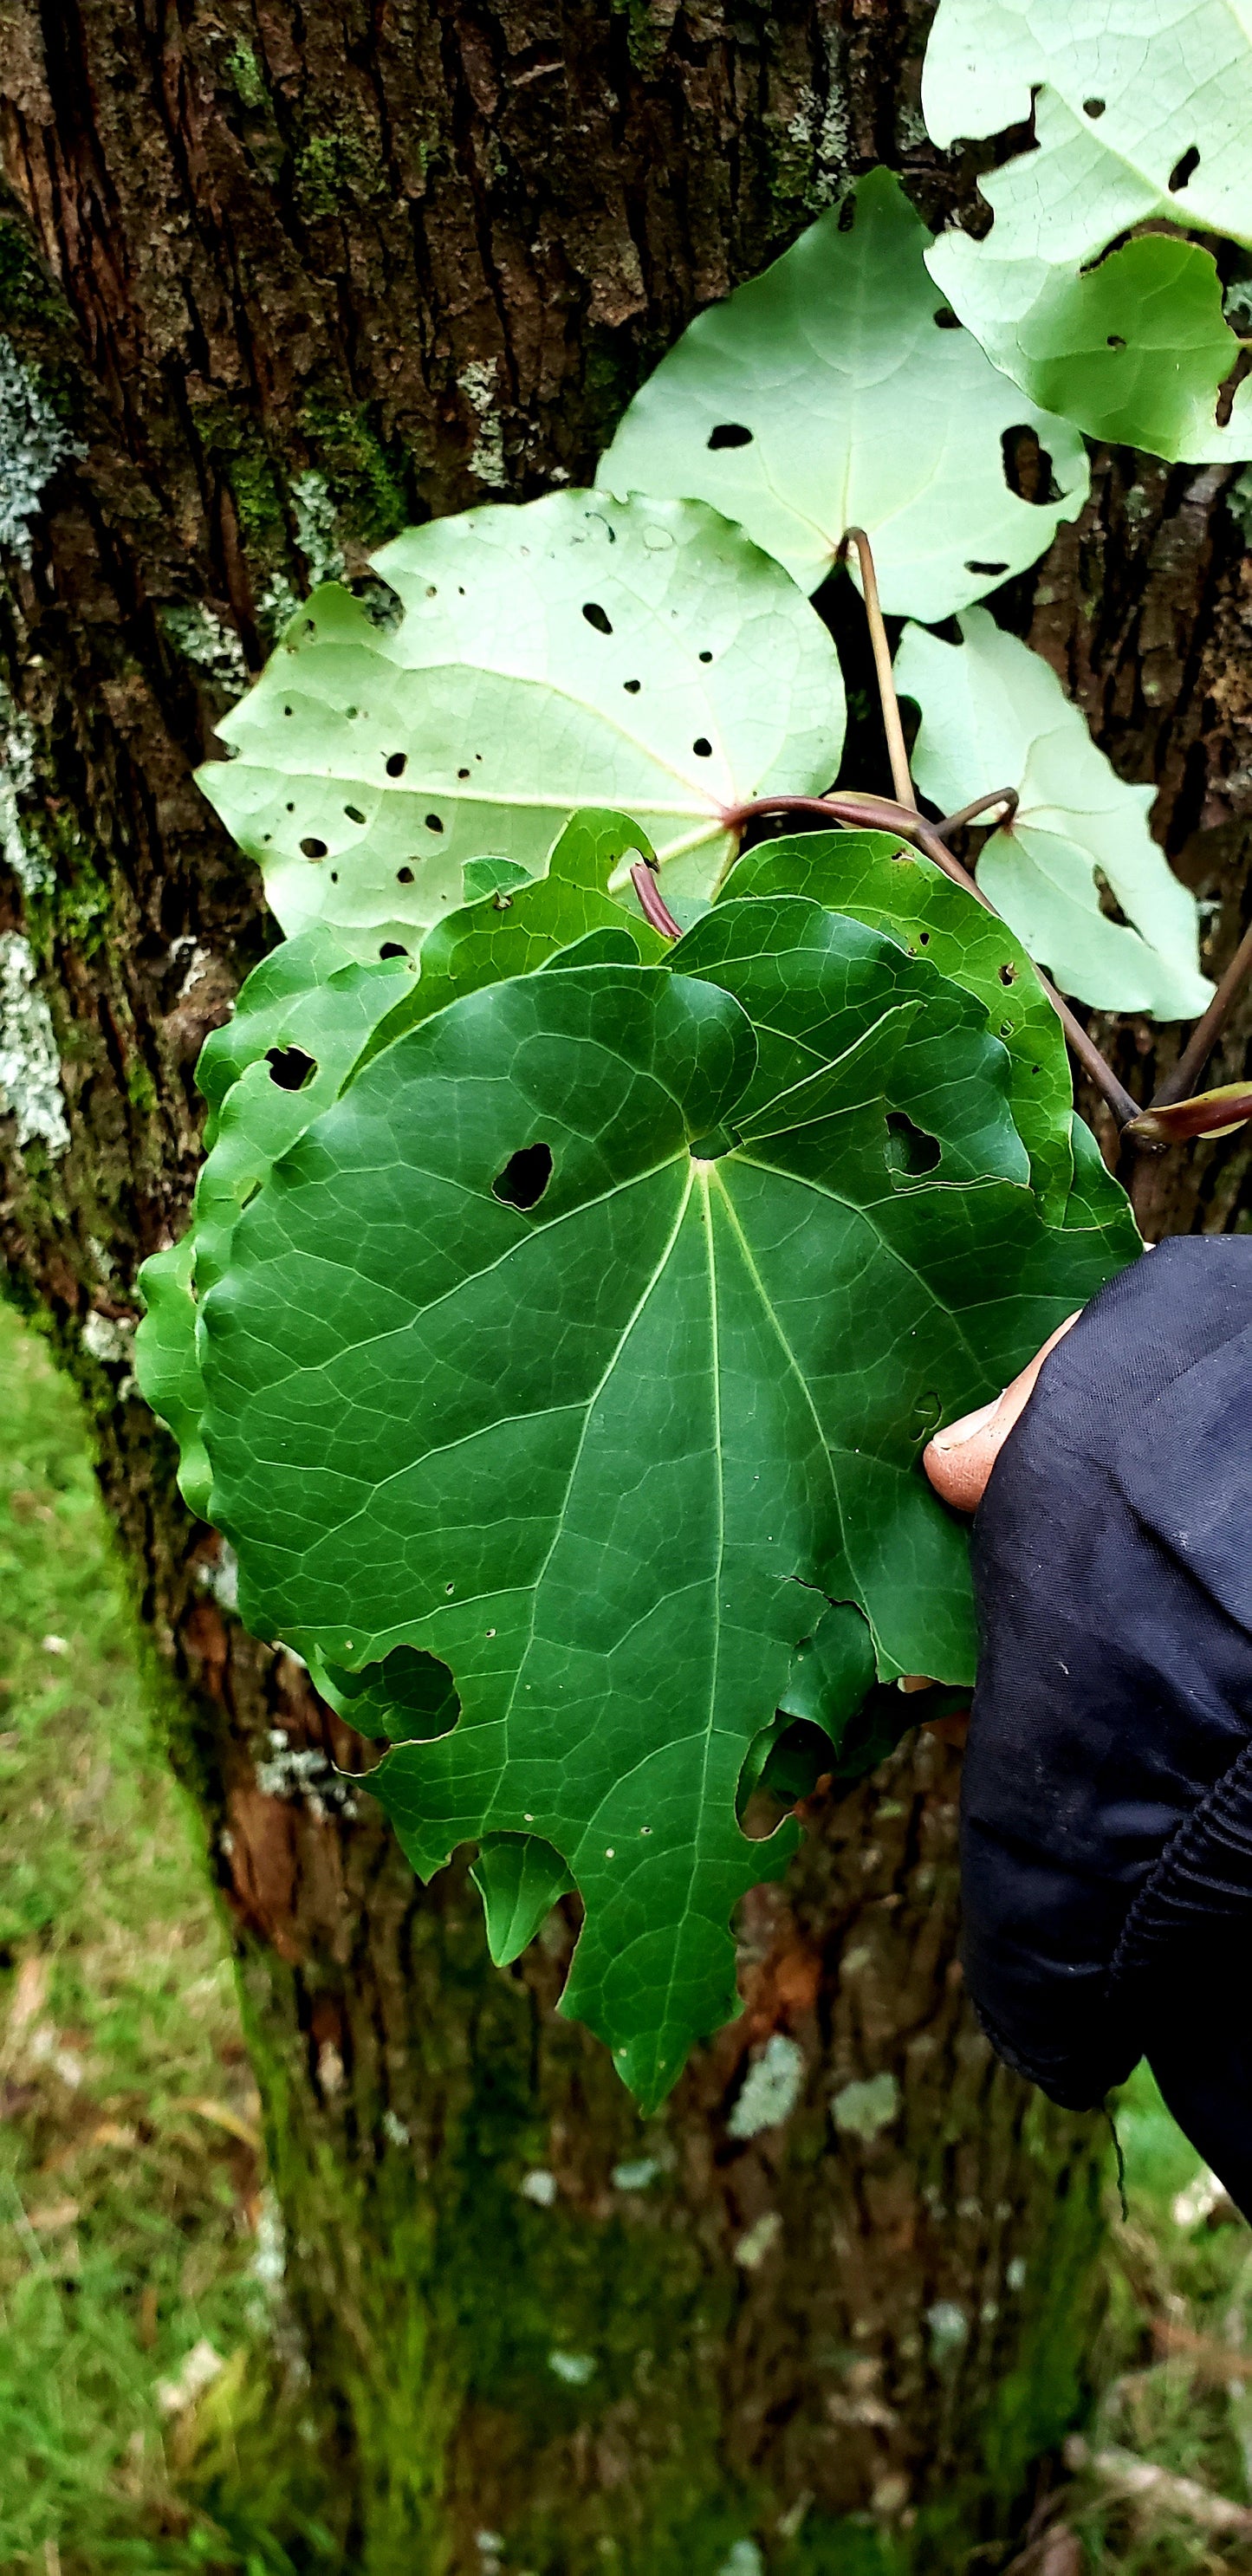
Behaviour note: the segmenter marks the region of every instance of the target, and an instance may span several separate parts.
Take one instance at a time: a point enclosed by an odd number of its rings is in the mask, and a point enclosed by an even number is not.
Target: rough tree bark
[[[0,235],[0,449],[7,801],[0,802],[4,1247],[17,1292],[47,1317],[95,1412],[105,1498],[138,1571],[145,1614],[182,1693],[173,1750],[198,1799],[232,1923],[303,2343],[345,2564],[368,2576],[507,2568],[712,2576],[751,2534],[771,2571],[958,2565],[1006,2530],[1030,2460],[1057,2437],[1080,2387],[1098,2217],[1099,2122],[1058,2116],[995,2067],[962,2002],[955,1953],[954,1748],[921,1733],[853,1796],[826,1800],[789,1882],[744,1909],[744,2019],[696,2061],[667,2112],[642,2129],[601,2050],[552,2014],[573,1927],[559,1916],[514,1972],[492,1972],[462,1870],[419,1892],[365,1798],[346,1797],[318,1756],[358,1757],[290,1659],[250,1643],[231,1614],[215,1539],[179,1509],[167,1445],[127,1389],[136,1264],[181,1225],[196,1169],[195,1054],[272,933],[253,873],[224,842],[189,773],[291,596],[416,517],[586,477],[632,385],[699,306],[760,266],[851,173],[882,159],[906,171],[931,217],[971,193],[972,165],[945,164],[924,142],[916,101],[929,0],[321,0],[0,0],[0,111],[8,192]],[[1209,963],[1224,963],[1240,929],[1252,816],[1251,582],[1220,471],[1170,473],[1103,457],[1088,514],[1000,607],[1066,675],[1125,774],[1162,782],[1157,828],[1210,912]],[[1236,1224],[1249,1157],[1239,1138],[1139,1165],[1135,1190],[1149,1232]],[[784,2034],[776,2118],[746,2140],[727,2129],[745,2065]],[[1133,1025],[1113,1037],[1136,1089],[1173,1039]],[[1216,1074],[1240,1070],[1247,1022]]]

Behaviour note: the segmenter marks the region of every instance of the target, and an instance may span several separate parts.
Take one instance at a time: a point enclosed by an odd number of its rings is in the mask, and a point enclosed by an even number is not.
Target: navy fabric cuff
[[[999,2053],[1059,2101],[1076,2108],[1097,2104],[1146,2052],[1174,2112],[1241,2205],[1252,2211],[1252,2004],[1243,1968],[1252,1964],[1252,1240],[1224,1237],[1170,1240],[1104,1290],[1045,1364],[1031,1401],[1000,1454],[975,1522],[973,1557],[982,1646],[961,1797],[966,1976],[977,2009]]]

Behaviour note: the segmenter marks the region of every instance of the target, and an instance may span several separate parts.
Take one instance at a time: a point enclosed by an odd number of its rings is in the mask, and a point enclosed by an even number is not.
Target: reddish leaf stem
[[[1193,1090],[1227,1022],[1239,992],[1252,970],[1252,926],[1248,928],[1203,1017],[1199,1020],[1172,1073],[1159,1086],[1149,1106],[1154,1110],[1181,1101]]]
[[[679,939],[682,935],[681,926],[670,913],[656,885],[652,871],[646,862],[641,860],[630,867],[630,877],[645,918],[661,934],[673,940]]]
[[[1004,811],[998,818],[998,828],[1010,825],[1016,815],[1020,801],[1018,791],[1010,787],[983,796],[944,818],[933,827],[937,836],[945,841],[958,829],[975,821],[993,806],[1002,806]]]

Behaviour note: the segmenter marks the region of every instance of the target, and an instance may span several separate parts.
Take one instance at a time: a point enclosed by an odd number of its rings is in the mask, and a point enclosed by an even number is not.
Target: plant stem
[[[976,820],[992,806],[1001,806],[1005,809],[998,819],[999,827],[1010,824],[1015,816],[1020,802],[1018,791],[1010,787],[983,796],[942,819],[934,828],[937,836],[945,841],[958,829]]]
[[[1238,994],[1252,969],[1252,926],[1248,927],[1206,1011],[1197,1024],[1173,1071],[1159,1086],[1149,1106],[1154,1109],[1175,1103],[1191,1093],[1228,1019]]]
[[[682,936],[681,927],[669,911],[656,885],[653,870],[642,860],[630,866],[630,877],[645,918],[661,934],[674,940]]]
[[[912,783],[894,680],[891,655],[882,613],[871,546],[867,533],[858,527],[847,528],[839,547],[839,560],[843,560],[850,546],[858,555],[865,607],[874,656],[884,727],[897,799],[904,807],[916,811],[916,799]]]

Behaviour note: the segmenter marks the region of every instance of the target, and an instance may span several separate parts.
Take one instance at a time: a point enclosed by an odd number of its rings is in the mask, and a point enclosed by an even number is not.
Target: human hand
[[[923,1466],[930,1482],[941,1499],[957,1510],[973,1512],[981,1499],[1001,1447],[1026,1406],[1045,1360],[1078,1319],[1077,1309],[1057,1329],[1000,1396],[937,1432],[923,1453]]]

